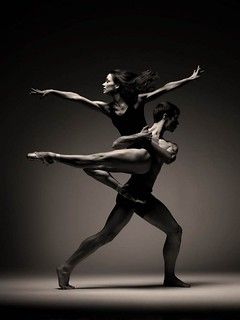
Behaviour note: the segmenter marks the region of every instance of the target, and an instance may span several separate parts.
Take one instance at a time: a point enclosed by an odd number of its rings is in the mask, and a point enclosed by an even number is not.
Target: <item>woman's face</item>
[[[102,85],[103,85],[103,93],[106,94],[112,93],[118,89],[119,87],[119,85],[116,85],[113,79],[113,75],[112,74],[108,74],[105,81]]]

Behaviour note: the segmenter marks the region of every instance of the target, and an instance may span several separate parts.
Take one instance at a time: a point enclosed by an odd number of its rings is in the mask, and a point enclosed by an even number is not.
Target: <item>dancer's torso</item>
[[[133,145],[132,147],[139,148],[143,148],[147,150],[151,156],[151,166],[148,172],[144,174],[132,174],[130,178],[127,182],[126,185],[133,189],[140,190],[140,192],[145,193],[143,192],[149,193],[151,192],[154,184],[161,169],[163,164],[164,164],[164,161],[159,158],[156,154],[156,153],[153,149],[151,142],[147,140],[138,144]],[[172,149],[175,144],[171,142],[164,139],[159,139],[158,143],[161,148],[171,153],[170,149],[171,147]]]
[[[113,124],[118,130],[121,135],[129,135],[134,134],[141,131],[144,126],[146,126],[146,122],[144,114],[144,105],[139,104],[138,108],[134,108],[134,106],[128,106],[126,110],[123,112],[116,112],[115,108],[113,103],[110,103],[109,106],[108,116],[111,118]]]
[[[143,148],[147,150],[151,154],[152,158],[152,165],[150,169],[147,173],[143,174],[132,174],[130,178],[123,187],[127,188],[132,194],[136,194],[136,196],[143,196],[152,192],[152,188],[157,177],[161,169],[163,162],[159,163],[155,158],[149,141],[145,141],[147,142],[142,142],[131,145],[131,148]],[[116,113],[113,103],[110,103],[109,106],[108,116],[110,117],[114,125],[118,130],[121,135],[129,135],[134,134],[139,132],[146,126],[146,122],[144,114],[144,104],[140,104],[137,109],[132,106],[129,107],[123,112]]]

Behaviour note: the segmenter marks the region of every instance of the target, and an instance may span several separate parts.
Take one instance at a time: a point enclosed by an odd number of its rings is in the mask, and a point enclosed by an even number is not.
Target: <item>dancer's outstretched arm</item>
[[[148,102],[156,98],[169,91],[179,87],[187,83],[200,77],[200,75],[203,71],[200,67],[199,65],[196,70],[192,73],[192,75],[186,78],[182,79],[178,81],[170,82],[159,88],[151,92],[147,93],[139,94],[139,98],[142,99],[144,99],[145,102]]]
[[[35,95],[37,95],[41,97],[44,97],[50,94],[53,95],[57,96],[61,98],[84,104],[95,109],[97,109],[105,113],[107,111],[106,108],[109,105],[105,102],[101,101],[94,101],[80,95],[78,93],[72,92],[61,91],[52,89],[41,90],[32,88],[31,87],[30,94]]]

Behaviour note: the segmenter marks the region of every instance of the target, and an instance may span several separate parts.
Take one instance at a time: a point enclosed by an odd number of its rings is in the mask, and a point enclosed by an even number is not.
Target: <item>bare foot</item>
[[[60,267],[56,268],[56,269],[58,280],[58,282],[60,289],[64,290],[75,289],[75,287],[69,284],[70,272],[64,271],[63,268]]]
[[[51,152],[34,152],[32,153],[28,153],[27,158],[30,160],[39,160],[46,164],[50,164],[54,163],[54,161],[55,153]]]
[[[137,204],[144,204],[147,202],[139,199],[134,198],[131,194],[127,192],[123,189],[120,188],[118,191],[119,194],[131,201],[132,201]]]
[[[179,287],[188,288],[192,285],[186,283],[182,281],[178,278],[175,276],[171,276],[173,277],[167,277],[167,278],[165,277],[164,281],[163,286],[168,287]]]

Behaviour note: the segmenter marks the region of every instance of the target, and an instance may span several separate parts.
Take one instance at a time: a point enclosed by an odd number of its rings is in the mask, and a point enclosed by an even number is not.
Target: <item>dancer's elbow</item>
[[[121,138],[116,139],[113,143],[112,146],[113,149],[121,149],[125,147],[125,144]]]
[[[176,160],[176,155],[172,155],[170,156],[166,156],[164,160],[164,161],[166,164],[170,164]]]
[[[115,149],[119,149],[119,143],[116,141],[114,141],[112,145],[112,148]]]

